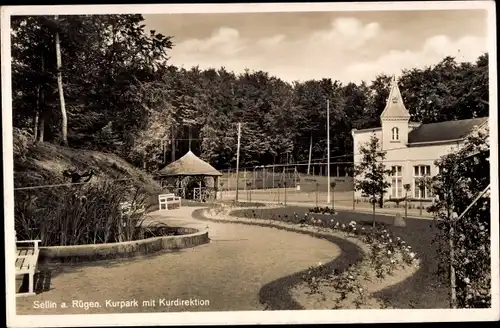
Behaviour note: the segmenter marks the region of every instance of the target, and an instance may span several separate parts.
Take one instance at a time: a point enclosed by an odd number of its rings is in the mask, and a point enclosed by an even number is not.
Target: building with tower
[[[385,199],[394,198],[401,198],[405,196],[404,185],[410,184],[410,192],[411,198],[428,200],[432,197],[426,189],[421,190],[415,187],[417,180],[424,176],[432,176],[438,173],[438,169],[434,163],[439,158],[457,149],[468,135],[472,132],[475,127],[486,128],[488,124],[488,117],[425,124],[410,121],[410,115],[404,104],[400,91],[395,78],[393,78],[390,93],[385,107],[380,117],[380,127],[358,130],[352,130],[354,149],[354,165],[360,164],[362,157],[359,151],[361,145],[368,143],[373,134],[377,137],[382,150],[386,151],[386,158],[385,162],[386,168],[393,172],[387,179],[391,186],[385,195]],[[355,198],[362,198],[361,191],[356,191]]]

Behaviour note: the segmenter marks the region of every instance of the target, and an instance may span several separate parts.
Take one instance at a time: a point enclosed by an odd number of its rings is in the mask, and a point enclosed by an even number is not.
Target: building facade
[[[487,127],[489,117],[425,124],[410,121],[410,115],[404,104],[400,91],[395,78],[393,78],[390,92],[386,106],[380,117],[381,126],[376,128],[359,130],[354,129],[352,132],[354,148],[354,165],[361,163],[360,147],[369,142],[372,135],[377,137],[382,150],[386,152],[385,166],[392,172],[387,178],[391,185],[384,196],[387,199],[405,197],[404,185],[409,183],[410,187],[409,197],[416,199],[431,199],[429,191],[416,188],[416,183],[422,176],[433,176],[438,174],[438,167],[433,163],[440,157],[456,150],[475,127],[482,128]],[[355,198],[363,198],[361,191],[356,191]]]

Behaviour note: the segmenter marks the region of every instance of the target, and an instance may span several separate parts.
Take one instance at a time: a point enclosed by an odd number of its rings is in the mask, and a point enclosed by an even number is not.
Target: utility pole
[[[238,128],[237,147],[237,154],[236,173],[236,201],[238,201],[239,183],[239,167],[240,149],[241,131],[241,123],[238,123]]]
[[[331,192],[330,187],[331,189],[330,182],[330,118],[329,120],[330,113],[329,104],[329,100],[327,100],[327,166],[327,184],[328,192],[327,199],[327,203],[331,203]]]
[[[311,162],[312,154],[312,133],[311,131],[310,139],[309,156],[308,162],[307,175],[311,174],[310,173]]]

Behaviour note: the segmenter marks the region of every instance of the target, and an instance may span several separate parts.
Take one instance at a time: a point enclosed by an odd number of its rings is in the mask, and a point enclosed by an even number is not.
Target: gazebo
[[[183,198],[190,198],[201,201],[210,198],[216,199],[218,190],[218,179],[222,174],[208,163],[202,160],[189,150],[185,155],[161,169],[156,175],[156,177],[164,188],[169,189],[177,195]]]

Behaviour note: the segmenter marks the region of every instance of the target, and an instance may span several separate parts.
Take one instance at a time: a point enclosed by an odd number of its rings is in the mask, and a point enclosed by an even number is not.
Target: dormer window
[[[393,127],[392,130],[392,140],[396,141],[399,140],[399,129],[397,127]]]

